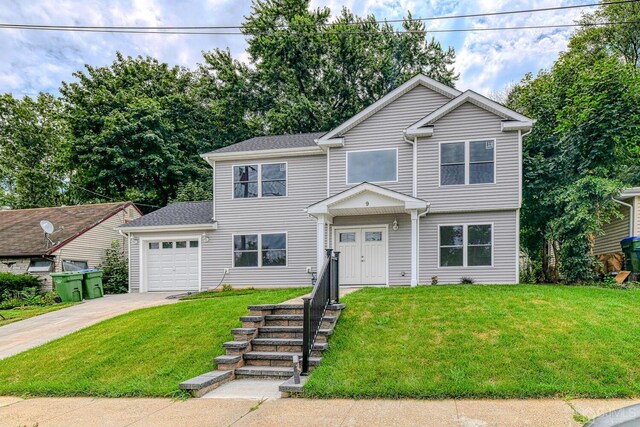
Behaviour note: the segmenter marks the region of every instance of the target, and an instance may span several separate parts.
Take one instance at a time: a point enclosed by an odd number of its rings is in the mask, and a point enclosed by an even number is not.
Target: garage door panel
[[[188,240],[157,240],[146,245],[146,274],[147,290],[152,291],[195,291],[199,290],[199,251],[197,247],[191,249]]]

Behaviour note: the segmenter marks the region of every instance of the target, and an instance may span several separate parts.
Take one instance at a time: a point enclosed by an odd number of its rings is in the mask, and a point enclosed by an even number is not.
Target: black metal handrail
[[[327,249],[326,254],[327,258],[318,276],[310,297],[303,298],[304,303],[303,310],[303,334],[302,357],[302,365],[301,374],[306,376],[309,372],[309,358],[314,346],[319,331],[328,305],[332,302],[339,303],[339,252],[335,252],[331,249]]]

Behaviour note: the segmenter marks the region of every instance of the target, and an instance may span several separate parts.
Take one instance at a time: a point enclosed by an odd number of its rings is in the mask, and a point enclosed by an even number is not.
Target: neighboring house
[[[623,190],[619,197],[615,199],[619,205],[619,211],[622,217],[619,219],[615,219],[603,227],[604,234],[595,238],[594,253],[603,263],[606,271],[619,271],[623,268],[622,261],[623,258],[621,250],[620,241],[627,237],[640,235],[640,187],[634,187]]]
[[[319,270],[327,247],[340,251],[340,284],[345,285],[406,285],[429,284],[436,275],[439,283],[459,283],[463,275],[481,283],[518,283],[519,273],[519,211],[521,204],[521,175],[522,137],[532,129],[532,120],[474,92],[461,92],[419,74],[330,132],[257,137],[202,155],[214,170],[213,202],[175,204],[120,227],[131,236],[130,291],[179,290],[197,291],[225,283],[237,286],[290,286],[310,284],[311,272]]]
[[[103,260],[106,251],[111,245],[113,240],[118,240],[126,248],[127,240],[116,228],[143,215],[132,202],[109,203],[41,208],[0,210],[0,272],[29,273],[43,277],[47,287],[51,287],[50,273],[97,267]],[[49,221],[54,227],[54,233],[46,235],[40,225],[40,221]]]

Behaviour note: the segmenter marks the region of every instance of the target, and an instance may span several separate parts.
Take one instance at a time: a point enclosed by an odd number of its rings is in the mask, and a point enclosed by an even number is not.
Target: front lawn
[[[232,339],[231,329],[241,325],[239,317],[248,313],[247,305],[278,303],[310,292],[308,288],[257,291],[251,294],[197,300],[138,310],[102,322],[34,349],[0,361],[0,395],[53,395],[122,396],[184,396],[177,386],[180,382],[216,368],[212,358],[225,353],[222,343]]]
[[[0,326],[15,322],[46,313],[68,307],[75,303],[59,303],[59,304],[44,306],[27,306],[0,310]]]
[[[552,396],[615,397],[640,396],[640,292],[583,287],[526,285],[512,286],[453,286],[421,287],[414,289],[365,289],[346,296],[343,300],[347,306],[338,323],[320,367],[314,371],[305,387],[307,395],[321,397],[409,397],[426,398],[479,397],[513,398]]]

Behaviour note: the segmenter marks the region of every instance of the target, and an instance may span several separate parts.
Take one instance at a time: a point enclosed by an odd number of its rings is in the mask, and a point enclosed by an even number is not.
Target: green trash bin
[[[92,299],[102,297],[104,293],[102,281],[103,271],[96,269],[86,269],[82,270],[79,270],[78,273],[83,273],[83,294],[85,299]]]
[[[82,289],[83,285],[83,274],[78,272],[61,272],[57,273],[51,273],[50,275],[52,278],[55,290],[63,302],[78,302],[83,300],[83,293]]]
[[[630,271],[635,274],[640,273],[640,236],[632,236],[624,239],[620,242],[622,250],[624,254],[624,267],[626,271]]]

